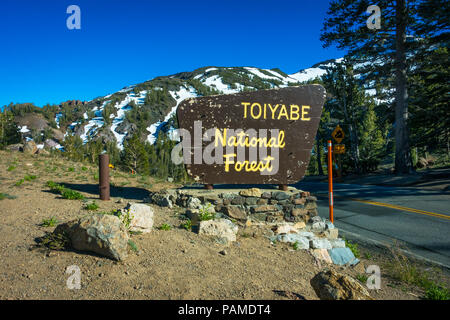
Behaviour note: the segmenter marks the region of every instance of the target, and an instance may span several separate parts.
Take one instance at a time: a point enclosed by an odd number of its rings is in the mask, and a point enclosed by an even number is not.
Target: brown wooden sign
[[[325,98],[325,89],[318,84],[301,86],[224,95],[193,98],[189,98],[180,103],[177,112],[182,137],[183,157],[188,173],[198,182],[208,184],[226,183],[231,184],[291,184],[297,182],[303,178],[309,162],[311,149],[314,142]]]

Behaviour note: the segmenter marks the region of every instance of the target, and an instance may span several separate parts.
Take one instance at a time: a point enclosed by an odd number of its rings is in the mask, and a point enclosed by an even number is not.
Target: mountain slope
[[[330,60],[290,75],[286,74],[278,69],[262,69],[254,67],[205,67],[189,72],[183,72],[168,76],[161,76],[139,84],[128,86],[117,92],[94,99],[86,103],[66,104],[60,105],[54,116],[55,128],[67,134],[79,135],[84,143],[93,140],[101,139],[103,143],[115,141],[119,149],[123,149],[123,142],[133,134],[139,134],[140,138],[154,144],[159,133],[174,115],[178,104],[186,98],[216,94],[230,94],[245,91],[251,91],[263,89],[278,88],[300,84],[314,79],[321,76],[326,72],[326,68],[332,65],[337,60]],[[22,130],[25,134],[30,131]]]

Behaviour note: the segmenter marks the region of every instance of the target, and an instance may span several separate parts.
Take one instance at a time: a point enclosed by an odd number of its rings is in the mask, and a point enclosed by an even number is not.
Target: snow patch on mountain
[[[133,100],[136,105],[143,104],[148,91],[140,91],[138,97],[134,92],[127,94],[124,100],[114,106],[117,110],[117,114],[113,119],[112,124],[110,128],[115,137],[117,141],[117,145],[120,150],[123,150],[123,143],[126,136],[127,132],[122,133],[122,134],[116,131],[116,128],[124,121],[126,112],[132,109],[129,105]]]
[[[194,87],[189,86],[188,88],[183,86],[177,91],[169,91],[172,97],[176,100],[176,104],[170,111],[166,116],[163,121],[159,121],[150,125],[147,129],[148,133],[147,140],[152,144],[154,144],[157,138],[159,131],[162,127],[171,117],[175,113],[178,106],[184,99],[196,97],[198,96]]]

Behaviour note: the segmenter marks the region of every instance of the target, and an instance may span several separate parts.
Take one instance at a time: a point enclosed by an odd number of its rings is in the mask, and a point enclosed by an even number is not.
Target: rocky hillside
[[[278,69],[263,69],[252,67],[203,67],[191,72],[183,72],[169,76],[161,76],[139,84],[128,86],[117,92],[85,102],[73,100],[65,102],[58,106],[49,106],[45,116],[41,114],[34,115],[31,122],[27,113],[16,118],[22,133],[27,139],[33,139],[36,135],[47,136],[41,140],[51,147],[61,148],[61,143],[65,135],[72,134],[79,136],[84,143],[93,140],[101,139],[104,143],[115,141],[119,149],[123,148],[124,141],[136,133],[142,140],[146,140],[153,144],[156,140],[161,129],[170,130],[175,124],[171,120],[179,103],[186,98],[216,94],[228,94],[240,92],[283,87],[296,85],[313,80],[326,72],[326,67],[332,65],[335,60],[331,60],[317,64],[310,68],[289,75]]]

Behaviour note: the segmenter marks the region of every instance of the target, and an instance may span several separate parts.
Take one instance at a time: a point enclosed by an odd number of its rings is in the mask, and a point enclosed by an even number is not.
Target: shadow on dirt
[[[147,189],[134,187],[130,187],[110,186],[110,196],[114,198],[122,198],[126,200],[142,200],[149,196],[149,192]],[[82,184],[60,183],[65,187],[77,191],[91,194],[95,199],[99,198],[99,188],[98,184]]]

